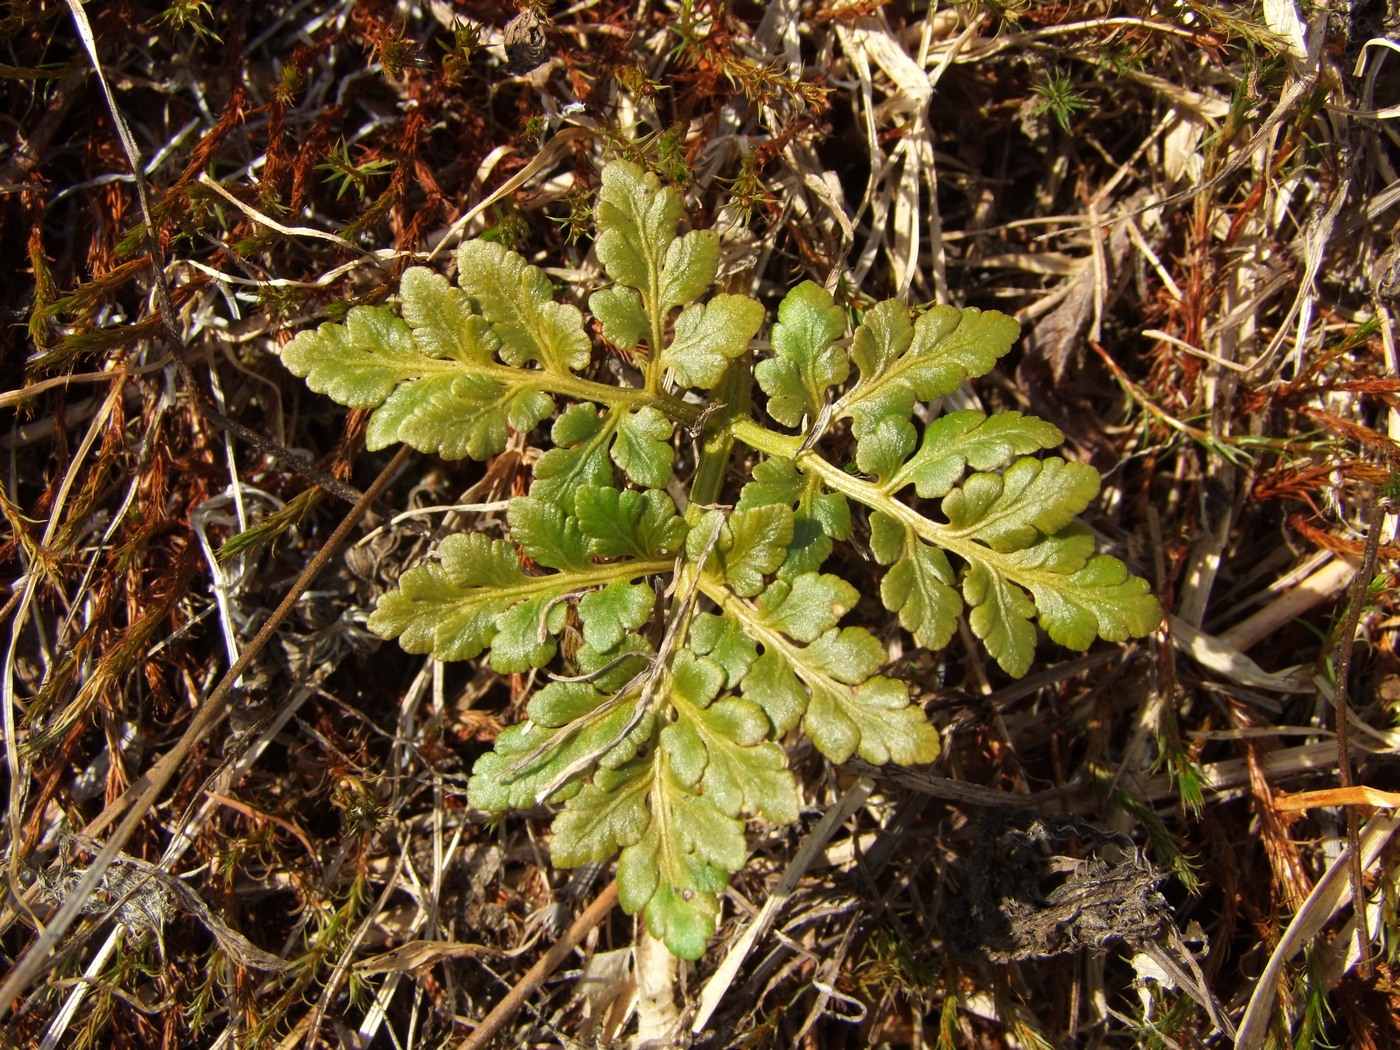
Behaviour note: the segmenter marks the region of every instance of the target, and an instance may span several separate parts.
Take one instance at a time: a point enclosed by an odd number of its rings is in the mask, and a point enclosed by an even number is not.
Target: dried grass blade
[[[1344,855],[1334,860],[1308,896],[1284,933],[1256,985],[1239,1028],[1236,1050],[1258,1050],[1267,1036],[1269,1024],[1279,998],[1279,980],[1288,961],[1329,922],[1350,896],[1347,869],[1350,860]],[[1370,820],[1360,834],[1361,846],[1360,859],[1364,868],[1375,862],[1400,826],[1400,815],[1379,814]]]
[[[693,1035],[702,1032],[759,940],[766,932],[808,868],[839,827],[865,802],[874,789],[874,781],[863,775],[840,799],[806,838],[757,916],[730,950],[701,992],[690,1030]]]
[[[1290,676],[1265,671],[1254,661],[1237,650],[1225,645],[1220,639],[1192,626],[1176,616],[1169,616],[1169,622],[1173,644],[1202,666],[1244,686],[1278,692],[1303,694],[1315,691],[1315,685]]]

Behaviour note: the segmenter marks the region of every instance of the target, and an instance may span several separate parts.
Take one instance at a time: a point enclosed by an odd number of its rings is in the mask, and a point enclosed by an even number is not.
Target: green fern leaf
[[[444,277],[424,267],[412,267],[404,272],[400,287],[402,317],[411,328],[417,349],[427,357],[454,360],[464,365],[481,367],[494,364],[500,341],[491,331],[487,320],[475,312],[467,294],[453,285]]]
[[[642,627],[649,619],[655,600],[655,593],[651,586],[618,580],[599,590],[591,592],[581,599],[578,609],[586,644],[600,651],[608,652],[616,648],[627,634]]]
[[[650,805],[653,819],[639,841],[621,850],[617,871],[619,899],[626,911],[643,913],[649,931],[664,942],[672,953],[686,959],[699,959],[714,933],[719,909],[718,895],[726,888],[728,871],[741,865],[746,855],[742,821],[724,816],[710,801],[689,791],[672,776],[665,773],[651,777]]]
[[[562,570],[580,571],[592,566],[589,546],[574,518],[566,515],[558,505],[534,497],[520,497],[510,501],[507,516],[512,538],[525,555],[541,566]]]
[[[567,868],[610,860],[621,849],[636,844],[646,832],[652,820],[648,802],[651,769],[649,762],[638,760],[614,769],[599,770],[593,783],[584,786],[567,804],[552,824],[551,858],[557,866]]]
[[[524,572],[514,545],[475,534],[449,536],[440,547],[441,561],[416,567],[403,574],[399,588],[382,595],[368,621],[369,628],[384,638],[398,638],[406,652],[430,653],[440,660],[471,659],[490,648],[492,668],[510,674],[546,664],[557,650],[555,636],[564,627],[567,615],[565,597],[670,569],[670,558],[635,559],[584,568],[577,560],[579,548],[576,528],[553,520],[533,501],[512,508],[536,550],[550,560],[568,565],[574,570],[533,577]]]
[[[963,579],[963,595],[970,609],[969,623],[975,635],[982,641],[988,652],[1008,674],[1019,678],[1026,674],[1034,658],[1036,637],[1032,621],[1037,611],[1022,589],[999,574],[993,566],[979,559],[972,559]]]
[[[763,587],[765,575],[775,572],[784,562],[793,534],[793,513],[785,506],[766,506],[746,511],[736,511],[730,515],[722,529],[716,550],[723,578],[734,593],[746,597],[756,595]],[[691,531],[687,540],[687,553],[694,562],[700,559],[705,539],[709,534],[712,516],[721,512],[709,511]]]
[[[545,665],[555,656],[557,649],[556,635],[564,628],[567,618],[567,609],[564,600],[569,592],[568,584],[557,576],[532,578],[551,581],[552,587],[520,598],[496,619],[495,634],[491,641],[491,666],[500,673],[520,673]]]
[[[769,585],[757,605],[768,623],[796,641],[804,643],[813,642],[833,627],[857,602],[860,593],[851,585],[836,575],[810,572],[786,581],[778,580]]]
[[[306,381],[310,390],[328,395],[339,404],[353,408],[372,408],[381,404],[399,384],[435,371],[453,371],[449,366],[424,358],[408,325],[388,307],[355,306],[350,309],[343,324],[326,322],[316,329],[301,332],[282,349],[281,358],[287,368]]]
[[[734,599],[722,600],[723,612],[742,624],[743,632],[763,649],[741,682],[743,697],[761,706],[773,724],[775,736],[789,731],[801,717],[804,729],[824,755],[840,763],[856,752],[874,764],[930,762],[939,752],[939,739],[920,709],[910,704],[905,685],[876,674],[888,657],[881,643],[863,628],[833,626],[853,598],[853,588],[836,577],[811,575],[790,588],[780,581],[770,586],[756,608]],[[787,632],[809,638],[821,627],[828,628],[805,646]]]
[[[912,325],[904,308],[892,300],[873,306],[855,333],[850,355],[861,375],[852,389],[835,405],[835,418],[851,417],[858,440],[871,433],[882,419],[892,416],[909,419],[917,401],[927,402],[955,391],[966,379],[986,374],[1008,350],[1020,332],[1016,320],[999,312],[941,305],[925,312]]]
[[[483,653],[496,634],[496,620],[518,600],[514,594],[529,582],[512,544],[473,534],[448,536],[439,548],[440,560],[405,571],[398,589],[382,595],[368,621],[369,628],[384,637],[397,637],[407,652],[432,653],[441,660],[470,659]]]
[[[681,549],[687,532],[686,524],[676,513],[675,504],[666,493],[654,490],[639,492],[632,490],[621,491],[608,487],[586,486],[579,489],[575,498],[576,515],[581,530],[587,538],[592,555],[608,558],[628,555],[643,558],[673,555]]]
[[[403,288],[403,319],[386,307],[352,307],[344,324],[328,323],[300,334],[283,350],[283,362],[314,389],[349,407],[374,408],[367,430],[367,446],[375,450],[399,442],[449,458],[486,459],[504,448],[510,429],[527,432],[554,413],[554,402],[529,374],[511,375],[493,362],[492,354],[500,342],[485,320],[474,313],[466,295],[423,267],[406,271]]]
[[[504,450],[511,429],[526,433],[554,413],[555,403],[545,392],[535,388],[514,389],[485,375],[435,375],[398,386],[371,416],[366,433],[366,446],[373,451],[401,441],[421,451],[439,454],[448,460],[466,457],[481,461]]]
[[[589,307],[595,318],[600,322],[604,338],[624,351],[632,351],[648,333],[649,322],[643,308],[641,299],[635,289],[618,285],[593,293],[589,299]]]
[[[666,693],[672,713],[658,737],[656,747],[644,753],[634,750],[625,761],[604,766],[572,797],[554,824],[553,857],[563,867],[606,859],[620,848],[618,878],[623,907],[644,913],[649,927],[675,953],[694,959],[709,941],[728,872],[740,868],[747,855],[741,815],[753,811],[784,822],[797,819],[797,792],[780,748],[767,739],[769,722],[760,709],[747,701],[718,697],[726,678],[724,669],[709,659],[681,649],[670,670]],[[565,725],[590,716],[602,699],[595,689],[581,683],[554,683],[539,696],[554,692],[557,700],[531,703],[531,719]],[[478,762],[478,775],[494,774],[500,762]],[[481,785],[495,803],[503,794],[498,785]],[[512,755],[522,749],[516,741],[509,742]],[[537,777],[530,785],[540,791]]]
[[[661,355],[661,363],[672,371],[679,386],[710,390],[719,383],[728,362],[743,356],[762,323],[765,312],[758,302],[746,296],[720,293],[707,303],[688,306],[677,318],[672,339]]]
[[[857,442],[856,467],[864,474],[878,477],[885,492],[893,491],[898,487],[895,480],[900,469],[915,447],[918,433],[908,419],[895,415],[878,420]]]
[[[614,478],[608,456],[608,447],[613,436],[616,420],[610,412],[601,416],[594,405],[578,404],[569,407],[557,418],[551,432],[551,439],[555,447],[544,453],[535,465],[530,495],[543,500],[566,504],[579,489],[586,486],[609,486]]]
[[[833,540],[846,540],[850,537],[851,523],[849,503],[844,495],[828,491],[816,473],[801,474],[790,459],[774,457],[758,463],[753,470],[753,480],[745,485],[736,506],[736,510],[747,510],[769,505],[783,505],[794,509],[793,534],[787,558],[779,572],[782,577],[789,578],[819,569],[833,551]]]
[[[742,624],[729,617],[711,613],[699,613],[693,620],[690,633],[690,645],[695,652],[709,657],[725,671],[725,688],[736,688],[758,657],[757,646],[743,631]]]
[[[629,479],[639,486],[656,489],[663,488],[670,479],[674,452],[671,443],[674,428],[670,420],[654,407],[647,406],[622,414],[611,450],[613,460]]]
[[[619,768],[634,760],[641,746],[652,738],[656,724],[650,713],[636,711],[641,696],[634,692],[618,696],[603,695],[586,683],[552,682],[531,700],[531,719],[504,730],[497,737],[494,750],[478,758],[467,788],[473,806],[495,813],[574,797],[583,783],[573,772],[601,765],[600,771]],[[540,719],[560,724],[546,727]]]
[[[961,487],[944,496],[941,506],[949,525],[948,536],[973,538],[1001,553],[1032,546],[1042,535],[1053,534],[1071,523],[1097,494],[1101,478],[1092,467],[1055,458],[1040,460],[1027,457],[1016,460],[1003,474],[983,473],[970,475]]]
[[[1107,555],[1096,555],[1071,575],[1022,571],[1016,576],[1033,594],[1040,621],[1053,641],[1072,649],[1086,650],[1097,637],[1114,643],[1148,635],[1162,622],[1163,614],[1160,604],[1149,592],[1147,581],[1131,575],[1122,561]]]
[[[903,683],[874,674],[888,657],[883,645],[863,628],[848,627],[838,631],[834,629],[803,650],[804,661],[796,670],[812,695],[802,725],[820,751],[833,761],[844,762],[854,751],[871,764],[882,765],[891,762],[906,765],[933,761],[940,751],[940,739],[920,708],[910,703],[908,689]]]
[[[604,651],[585,644],[574,653],[573,662],[578,674],[586,676],[596,689],[604,693],[612,693],[621,690],[646,669],[654,652],[645,636],[638,633],[629,633],[616,645]]]
[[[474,805],[491,813],[558,802],[551,847],[561,867],[618,857],[619,899],[679,956],[698,958],[713,934],[728,876],[746,861],[745,819],[796,820],[800,798],[780,740],[799,726],[830,760],[917,763],[937,757],[940,737],[902,682],[881,673],[889,654],[874,632],[841,623],[861,597],[849,582],[822,570],[837,542],[852,538],[851,500],[869,508],[870,548],[881,567],[880,599],[921,646],[943,648],[965,619],[1005,672],[1021,676],[1032,666],[1040,628],[1056,643],[1077,648],[1151,633],[1163,613],[1146,586],[1074,521],[1100,488],[1093,468],[1040,454],[1063,441],[1055,426],[1017,413],[937,412],[931,403],[992,368],[1018,334],[1017,322],[999,312],[938,306],[915,315],[892,299],[867,310],[845,351],[846,314],[826,291],[807,281],[784,296],[769,336],[772,355],[753,366],[750,346],[764,321],[764,306],[745,295],[710,294],[720,261],[713,231],[678,232],[684,218],[680,193],[633,164],[606,166],[598,201],[596,254],[612,283],[588,299],[604,338],[639,360],[645,382],[629,390],[574,374],[590,363],[592,345],[580,311],[557,301],[547,273],[499,244],[471,241],[458,250],[456,284],[421,266],[405,271],[398,308],[354,306],[343,321],[297,335],[282,353],[289,368],[344,405],[371,410],[366,439],[372,449],[401,441],[446,457],[488,458],[509,447],[533,467],[529,495],[509,502],[507,539],[455,534],[377,603],[368,625],[410,651],[447,659],[487,658],[498,673],[521,673],[558,663],[566,674],[533,691],[524,721],[505,730],[474,766],[468,789]],[[754,380],[767,396],[768,415],[782,428],[850,419],[854,464],[823,456],[818,432],[800,437],[759,424],[748,410]],[[691,471],[684,515],[673,497],[678,425],[694,425],[710,399],[699,455],[680,460]],[[743,446],[760,457],[732,512],[720,508]],[[549,432],[554,446],[535,458],[517,440],[556,415],[556,397],[564,407]],[[711,395],[673,397],[666,383]],[[905,498],[910,487],[938,513]]]
[[[507,364],[518,366],[536,360],[549,372],[562,373],[583,368],[591,358],[591,343],[583,327],[582,316],[578,308],[553,301],[553,288],[544,272],[498,243],[473,239],[458,248],[458,282],[463,292],[474,300],[500,343],[499,354]]]
[[[922,542],[912,530],[885,514],[875,511],[871,516],[871,550],[879,564],[890,566],[881,581],[880,594],[885,608],[899,615],[901,625],[912,634],[921,646],[936,652],[947,645],[956,631],[963,604],[955,586],[954,572],[944,552]]]
[[[779,423],[792,427],[800,425],[804,417],[815,419],[824,403],[827,390],[844,382],[849,373],[850,359],[845,351],[831,345],[845,330],[845,314],[823,288],[810,281],[805,281],[789,292],[779,305],[778,318],[771,331],[770,340],[775,356],[759,363],[755,369],[755,376],[761,388],[769,395],[768,412]]]
[[[679,194],[673,188],[663,187],[655,176],[626,161],[617,161],[604,168],[597,209],[598,236],[595,251],[609,276],[615,283],[635,289],[640,295],[642,310],[657,331],[668,310],[694,300],[712,285],[718,269],[719,243],[714,231],[693,231],[677,239],[675,230],[684,213]]]
[[[864,386],[869,393],[879,377],[891,372],[897,361],[911,349],[914,335],[913,321],[908,310],[895,299],[880,301],[869,309],[854,334],[849,356],[861,375],[857,390]]]
[[[927,426],[918,452],[894,474],[889,488],[898,489],[912,482],[918,495],[925,498],[943,497],[961,478],[968,467],[978,471],[990,471],[1006,466],[1014,457],[1060,446],[1064,439],[1058,428],[1045,421],[1010,411],[988,417],[979,412],[969,410],[948,413]]]
[[[711,230],[695,230],[673,239],[667,249],[661,269],[660,293],[658,299],[659,309],[664,313],[675,307],[691,302],[710,288],[718,272],[719,250],[718,234]]]
[[[790,731],[799,724],[808,706],[809,694],[780,649],[765,647],[765,651],[751,662],[741,684],[743,697],[755,703],[764,711],[773,727],[774,734],[780,736]]]
[[[767,738],[771,724],[762,709],[751,702],[735,698],[714,699],[727,678],[724,669],[711,660],[682,651],[677,657],[672,695],[676,720],[661,731],[661,745],[677,778],[692,789],[698,786],[701,794],[725,816],[733,818],[750,811],[782,824],[798,818],[797,786],[786,766],[783,750]]]

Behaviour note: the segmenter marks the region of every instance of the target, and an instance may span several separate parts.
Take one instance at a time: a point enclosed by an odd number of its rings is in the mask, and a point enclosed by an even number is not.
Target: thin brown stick
[[[539,960],[530,969],[480,1023],[477,1028],[458,1045],[458,1050],[482,1050],[518,1012],[527,997],[559,966],[578,943],[610,913],[617,901],[618,891],[617,882],[613,880],[571,926],[560,940]]]
[[[379,496],[412,451],[403,445],[303,570],[274,612],[195,714],[181,739],[83,830],[83,834],[94,838],[124,810],[128,811],[61,908],[0,985],[0,1019],[7,1014],[17,999],[46,968],[53,952],[105,872],[149,812],[164,788],[182,767],[189,754],[225,715],[233,686],[286,620],[307,588],[324,569],[374,500]]]
[[[205,391],[194,385],[192,377],[188,381],[196,396],[196,405],[209,422],[228,431],[331,494],[353,505],[363,496],[358,489],[312,464],[307,458],[280,445],[219,411],[210,401]]]
[[[1380,525],[1380,502],[1374,496],[1368,499],[1362,513],[1363,528],[1366,534],[1363,558],[1351,588],[1349,607],[1340,642],[1336,665],[1336,687],[1334,697],[1334,713],[1340,787],[1344,789],[1353,787],[1355,783],[1350,759],[1347,692],[1355,636],[1369,583],[1374,571],[1379,543]],[[1358,976],[1368,980],[1372,972],[1368,955],[1370,942],[1360,852],[1359,819],[1355,805],[1346,805],[1346,831],[1351,893],[1357,922]]]

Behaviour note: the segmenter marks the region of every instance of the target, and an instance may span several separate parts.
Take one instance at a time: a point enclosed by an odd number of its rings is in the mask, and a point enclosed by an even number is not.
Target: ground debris
[[[1151,937],[1170,919],[1168,904],[1157,888],[1166,879],[1125,836],[1111,833],[1076,818],[1040,815],[1005,809],[988,810],[982,818],[984,837],[963,866],[963,890],[949,923],[949,943],[959,954],[984,957],[993,962],[1009,962],[1060,955],[1086,948],[1098,949],[1118,940]],[[1066,856],[1071,849],[1081,855]]]
[[[85,899],[80,908],[80,914],[101,914],[111,911],[116,921],[133,934],[153,936],[164,956],[163,934],[166,924],[178,910],[192,916],[212,934],[222,950],[239,965],[266,972],[279,972],[286,966],[282,960],[258,948],[216,916],[202,898],[179,879],[151,863],[128,855],[121,855],[103,871],[97,890]],[[32,869],[40,899],[51,904],[64,904],[76,892],[88,869],[74,865],[65,856],[48,869]]]

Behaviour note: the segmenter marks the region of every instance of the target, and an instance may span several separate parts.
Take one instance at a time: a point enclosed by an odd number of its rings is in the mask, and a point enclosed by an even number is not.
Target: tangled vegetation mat
[[[0,1045],[23,1047],[664,1047],[1391,1046],[1400,1041],[1395,969],[1397,614],[1400,382],[1392,314],[1400,297],[1400,27],[1363,4],[809,3],[278,0],[268,4],[16,2],[0,15],[3,449],[3,883]]]

